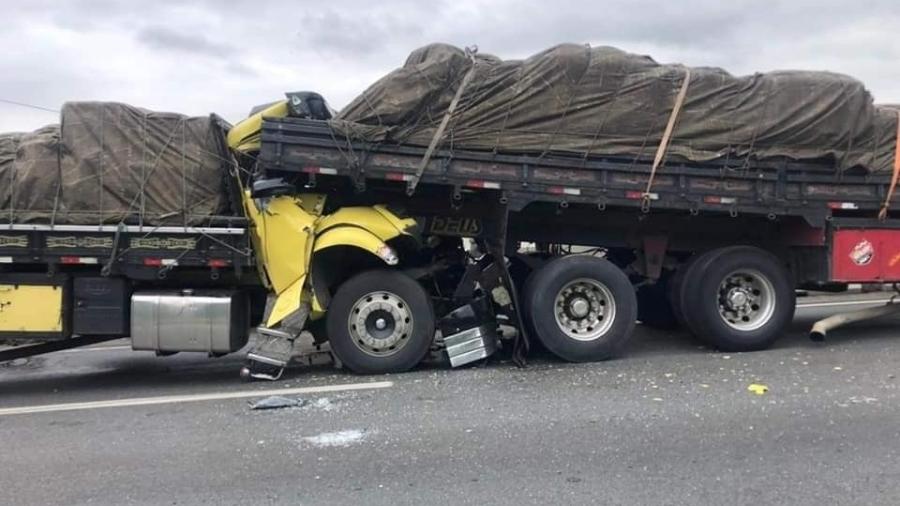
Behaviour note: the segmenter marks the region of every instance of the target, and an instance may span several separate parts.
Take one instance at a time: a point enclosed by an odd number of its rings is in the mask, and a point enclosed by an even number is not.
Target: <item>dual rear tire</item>
[[[627,276],[615,265],[604,259],[581,255],[572,255],[555,259],[542,266],[530,276],[523,291],[522,310],[531,335],[553,354],[567,361],[582,362],[606,360],[619,354],[634,330],[637,310],[637,303],[633,287]]]
[[[713,250],[694,257],[683,266],[673,279],[669,293],[673,312],[682,324],[701,341],[720,350],[729,352],[754,351],[768,348],[777,339],[792,320],[796,303],[794,288],[790,274],[777,257],[762,249],[746,246],[734,246]]]

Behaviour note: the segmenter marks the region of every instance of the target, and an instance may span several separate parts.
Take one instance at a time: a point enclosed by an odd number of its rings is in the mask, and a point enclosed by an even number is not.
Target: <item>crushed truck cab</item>
[[[382,206],[343,208],[330,215],[322,215],[325,196],[311,194],[255,199],[247,191],[244,206],[252,225],[252,237],[264,283],[272,290],[276,300],[264,324],[271,328],[277,326],[288,316],[298,310],[304,301],[311,303],[313,314],[325,312],[326,303],[318,299],[308,281],[312,257],[321,251],[335,247],[351,247],[368,253],[389,265],[396,265],[399,260],[396,252],[386,242],[406,234],[415,227],[415,220],[399,218]]]

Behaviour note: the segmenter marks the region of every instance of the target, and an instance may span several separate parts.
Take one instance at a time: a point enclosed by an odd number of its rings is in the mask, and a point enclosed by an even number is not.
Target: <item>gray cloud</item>
[[[0,34],[1,45],[17,50],[0,52],[0,98],[56,108],[67,99],[117,99],[147,107],[196,114],[216,112],[236,121],[252,106],[279,98],[285,90],[315,89],[327,96],[335,107],[343,106],[378,77],[402,64],[411,49],[435,41],[479,46],[480,50],[505,58],[521,58],[563,41],[614,46],[651,56],[660,61],[722,67],[737,74],[786,68],[830,70],[861,78],[880,102],[900,102],[900,13],[895,0],[766,0],[681,0],[553,0],[394,0],[385,3],[366,0],[256,0],[252,2],[219,0],[132,2],[112,0],[34,0],[4,4],[5,25]],[[0,103],[0,130],[33,128],[47,122],[52,115]]]
[[[179,31],[163,26],[149,26],[139,30],[136,36],[138,41],[152,48],[167,51],[172,51],[197,54],[223,58],[234,55],[235,51],[233,47],[227,44],[212,41],[202,34]]]

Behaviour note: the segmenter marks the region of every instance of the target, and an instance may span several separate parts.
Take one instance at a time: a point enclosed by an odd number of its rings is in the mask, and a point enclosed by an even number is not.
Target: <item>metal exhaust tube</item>
[[[900,303],[895,303],[889,302],[888,304],[849,312],[836,314],[821,320],[815,323],[810,331],[809,336],[811,340],[818,342],[824,341],[827,333],[832,330],[853,323],[882,317],[894,314],[900,312]]]

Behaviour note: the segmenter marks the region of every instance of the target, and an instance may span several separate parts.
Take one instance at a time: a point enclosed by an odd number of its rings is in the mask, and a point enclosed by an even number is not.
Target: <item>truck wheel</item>
[[[529,282],[523,302],[526,318],[535,335],[546,348],[562,359],[574,362],[605,360],[616,355],[631,336],[635,325],[637,305],[633,287],[625,274],[608,260],[586,256],[568,256],[553,260],[536,271]]]
[[[716,249],[693,255],[677,270],[670,286],[669,298],[673,313],[683,328],[688,330],[701,341],[706,342],[693,326],[693,322],[688,320],[685,315],[685,301],[693,302],[692,298],[695,291],[698,278],[698,272],[703,272],[707,266],[718,254],[722,253],[723,249]]]
[[[637,319],[644,325],[648,327],[665,330],[677,329],[680,324],[669,301],[668,294],[673,275],[665,271],[654,284],[641,286],[637,292]]]
[[[424,358],[433,341],[435,329],[434,313],[429,296],[420,284],[402,273],[385,270],[360,273],[342,284],[332,299],[327,311],[326,324],[331,348],[339,360],[353,372],[365,374],[374,374],[405,371],[414,367]]]
[[[682,290],[689,298],[683,306],[685,319],[691,329],[697,336],[723,351],[753,351],[767,348],[777,339],[790,322],[794,314],[796,299],[790,274],[774,255],[755,247],[739,246],[715,250],[697,261],[686,274],[685,285]]]

